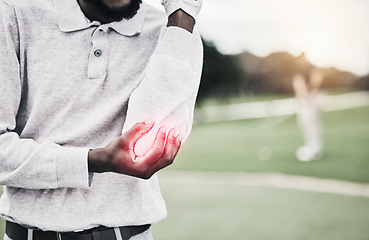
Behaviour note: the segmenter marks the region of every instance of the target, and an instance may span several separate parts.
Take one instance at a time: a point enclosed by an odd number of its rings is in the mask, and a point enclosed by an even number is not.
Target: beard
[[[120,21],[124,19],[128,20],[135,16],[140,8],[140,4],[142,3],[142,0],[132,0],[129,5],[127,5],[120,7],[110,7],[106,5],[103,1],[104,0],[85,0],[85,2],[89,4],[99,13],[106,19],[108,19],[114,21]]]

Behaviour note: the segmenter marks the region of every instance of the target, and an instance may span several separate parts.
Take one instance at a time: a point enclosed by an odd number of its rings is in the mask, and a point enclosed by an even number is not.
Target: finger
[[[173,129],[169,132],[167,142],[165,145],[163,155],[160,155],[158,159],[152,159],[150,163],[149,161],[144,162],[140,162],[142,167],[146,170],[142,172],[145,174],[143,175],[144,179],[148,179],[154,174],[160,170],[172,164],[180,148],[181,144],[181,139],[180,135],[176,136],[176,133],[174,129]]]
[[[140,122],[138,123],[137,123],[132,127],[123,135],[124,137],[125,143],[127,143],[131,149],[134,145],[141,136],[151,130],[154,125],[154,122]]]
[[[176,136],[176,132],[173,128],[168,135],[168,137],[167,144],[166,144],[163,156],[164,161],[167,161],[168,165],[172,163],[178,152],[181,146],[181,137],[180,135]]]
[[[158,130],[153,147],[143,156],[138,157],[136,158],[136,162],[142,161],[149,165],[152,165],[164,152],[165,143],[166,135],[166,129],[163,127],[162,127]]]
[[[159,161],[151,168],[154,173],[170,165],[174,162],[175,157],[176,157],[181,146],[181,144],[180,135],[176,136],[176,131],[172,129],[168,135],[167,143],[166,144],[163,155],[161,156]]]

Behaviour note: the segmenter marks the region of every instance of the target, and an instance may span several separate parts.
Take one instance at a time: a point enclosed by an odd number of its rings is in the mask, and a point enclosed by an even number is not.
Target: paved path
[[[234,120],[249,119],[282,116],[289,116],[295,114],[298,110],[298,105],[295,98],[290,98],[284,99],[270,101],[242,103],[222,106],[212,106],[196,109],[195,114],[195,122],[214,122]],[[322,110],[325,111],[336,111],[349,109],[358,107],[369,106],[369,92],[365,91],[329,96],[322,96],[321,100]]]
[[[369,198],[369,184],[350,182],[331,179],[325,179],[301,176],[293,175],[286,175],[278,173],[257,173],[235,172],[214,172],[192,171],[181,171],[165,170],[159,173],[159,180],[161,184],[190,185],[220,185],[249,186],[256,186],[269,187],[298,190],[336,194],[352,196],[365,197]]]

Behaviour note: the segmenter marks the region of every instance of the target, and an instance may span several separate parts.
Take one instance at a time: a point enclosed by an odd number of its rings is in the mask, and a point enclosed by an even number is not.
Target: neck
[[[78,4],[79,4],[82,11],[87,18],[91,21],[97,21],[101,23],[102,24],[113,22],[113,20],[109,19],[107,19],[100,14],[95,8],[88,3],[83,0],[77,0]]]

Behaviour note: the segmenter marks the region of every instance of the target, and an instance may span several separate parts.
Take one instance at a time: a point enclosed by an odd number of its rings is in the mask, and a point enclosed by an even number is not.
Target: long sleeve
[[[87,163],[87,153],[88,149],[83,148],[63,147],[55,143],[46,141],[42,142],[38,142],[29,138],[21,138],[19,134],[16,130],[17,126],[16,120],[22,103],[22,94],[26,92],[26,87],[22,80],[23,69],[21,65],[22,59],[21,41],[22,35],[19,29],[20,26],[16,17],[16,11],[1,1],[0,6],[0,83],[1,90],[0,99],[0,184],[12,187],[26,188],[31,189],[47,189],[63,187],[89,188],[89,177]],[[42,126],[42,122],[40,122],[40,129]]]
[[[192,127],[194,106],[199,86],[201,76],[203,56],[202,42],[200,36],[196,31],[192,34],[183,29],[176,27],[163,28],[156,48],[152,56],[146,69],[144,78],[140,84],[134,91],[129,100],[126,121],[123,128],[123,133],[133,126],[136,122],[149,121],[155,121],[155,125],[151,131],[139,139],[135,147],[136,155],[142,155],[151,148],[155,138],[156,133],[161,126],[165,127],[167,131],[173,128],[181,135],[184,141],[188,136]]]

